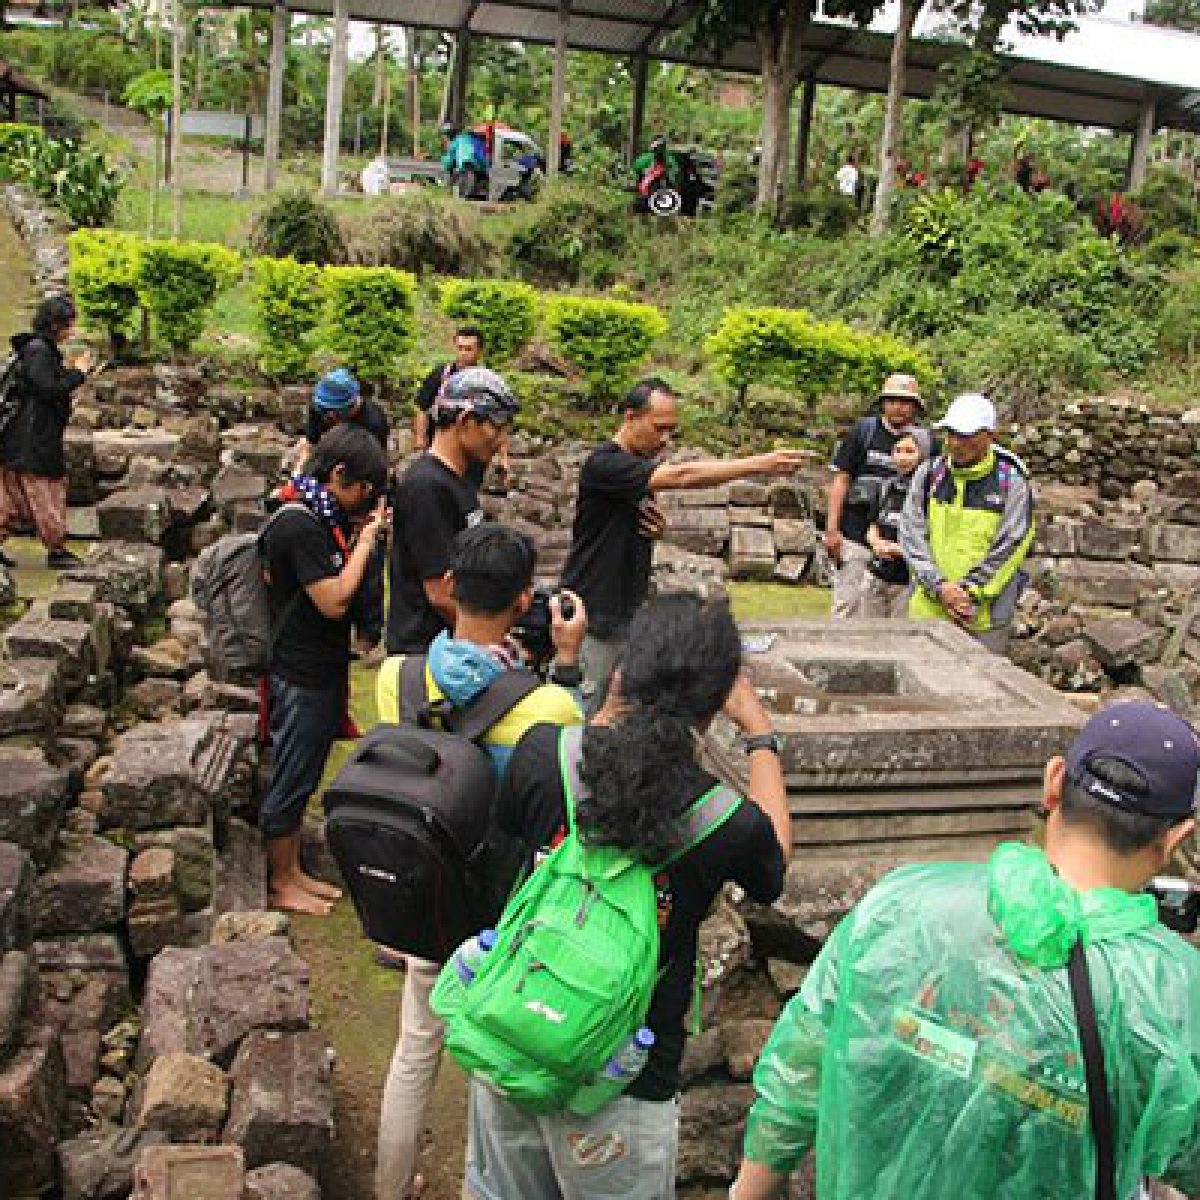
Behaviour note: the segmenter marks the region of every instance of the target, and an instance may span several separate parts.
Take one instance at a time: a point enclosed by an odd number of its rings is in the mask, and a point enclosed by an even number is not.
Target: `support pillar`
[[[547,170],[550,177],[556,177],[560,170],[562,122],[567,61],[567,47],[570,9],[570,0],[559,0],[554,53],[550,115],[549,142],[547,149]]]
[[[1137,126],[1132,136],[1131,148],[1127,176],[1127,189],[1131,192],[1139,192],[1145,184],[1150,144],[1155,128],[1156,110],[1155,98],[1150,94],[1143,99]]]
[[[466,123],[466,113],[469,89],[470,54],[471,36],[468,29],[460,29],[455,35],[455,44],[444,94],[440,124],[453,124],[456,129],[462,129]]]
[[[267,100],[266,121],[264,135],[264,190],[269,193],[276,187],[280,150],[282,105],[285,61],[290,25],[290,19],[284,0],[277,0],[273,9]]]
[[[328,76],[324,134],[321,187],[324,194],[331,197],[337,195],[341,121],[347,69],[349,12],[348,0],[334,0],[334,28]]]
[[[646,54],[639,54],[632,62],[632,104],[629,128],[629,139],[627,161],[630,166],[636,158],[643,140],[648,71],[648,60]]]
[[[807,174],[810,149],[812,124],[817,88],[815,78],[810,76],[803,80],[800,105],[797,124],[796,161],[796,185],[799,190],[804,190],[807,186]]]

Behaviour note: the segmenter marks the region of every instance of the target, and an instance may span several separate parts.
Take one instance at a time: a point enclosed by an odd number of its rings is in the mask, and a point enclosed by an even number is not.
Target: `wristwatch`
[[[569,688],[578,686],[582,682],[583,674],[582,667],[578,664],[560,664],[556,662],[551,666],[550,677],[551,682]]]
[[[742,738],[743,749],[747,755],[763,749],[769,750],[778,757],[781,751],[781,744],[778,736],[774,731],[745,737]]]

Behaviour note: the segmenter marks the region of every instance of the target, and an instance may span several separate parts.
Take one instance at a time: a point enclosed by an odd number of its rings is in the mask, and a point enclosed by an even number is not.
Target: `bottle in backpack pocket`
[[[450,958],[460,981],[465,988],[472,982],[483,963],[486,956],[494,947],[496,940],[496,931],[488,928],[464,941]]]
[[[592,1115],[614,1100],[628,1087],[644,1068],[656,1037],[648,1027],[643,1026],[627,1039],[617,1050],[593,1080],[579,1088],[568,1102],[567,1107],[574,1114],[582,1116]]]

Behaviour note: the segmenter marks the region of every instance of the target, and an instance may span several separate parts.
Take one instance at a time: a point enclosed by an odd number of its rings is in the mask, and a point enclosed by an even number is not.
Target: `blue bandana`
[[[290,483],[295,493],[295,498],[331,526],[340,529],[345,533],[349,533],[350,523],[345,512],[337,500],[328,489],[312,476],[301,474],[296,474],[291,477]]]

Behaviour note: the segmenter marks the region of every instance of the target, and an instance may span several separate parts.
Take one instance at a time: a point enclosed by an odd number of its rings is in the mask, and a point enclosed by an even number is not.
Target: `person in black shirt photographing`
[[[308,876],[299,864],[300,831],[307,802],[317,787],[333,742],[347,721],[351,622],[349,611],[377,540],[391,519],[385,498],[388,464],[376,439],[363,428],[346,423],[322,437],[303,474],[296,474],[280,493],[286,504],[270,518],[260,540],[275,635],[264,698],[273,756],[272,779],[263,800],[260,819],[266,845],[269,873],[269,901],[275,907],[325,916],[339,891]],[[370,513],[355,535],[351,519],[363,512]]]
[[[665,532],[665,519],[654,498],[661,491],[705,488],[752,476],[784,476],[796,472],[807,457],[801,451],[779,451],[730,460],[707,459],[674,464],[657,462],[679,426],[678,397],[663,380],[652,377],[640,381],[624,398],[621,427],[611,440],[596,448],[585,462],[580,476],[570,552],[563,573],[563,585],[582,596],[589,615],[589,631],[584,647],[584,704],[589,716],[602,706],[608,679],[626,635],[628,623],[645,600],[649,589],[653,541]]]

